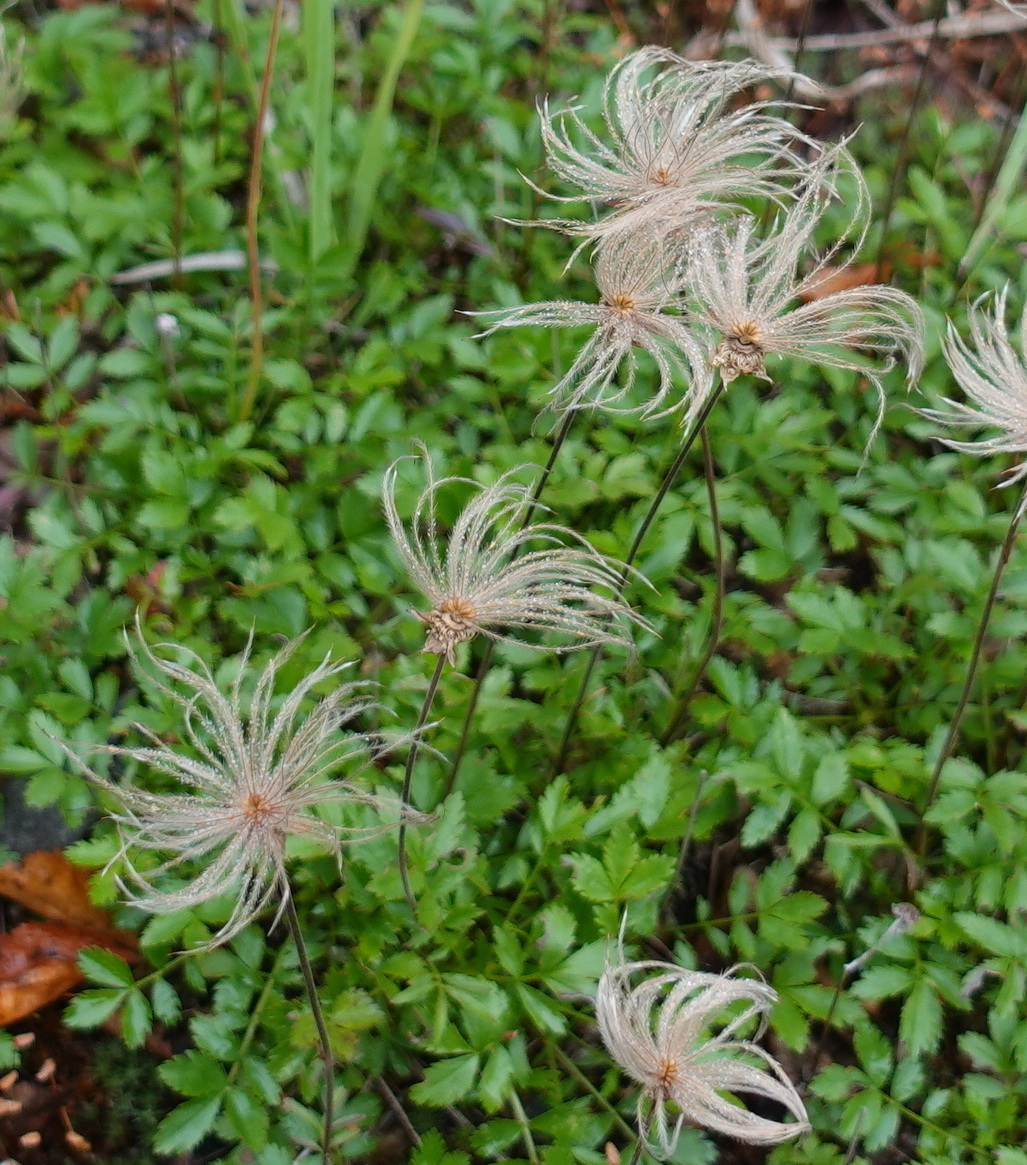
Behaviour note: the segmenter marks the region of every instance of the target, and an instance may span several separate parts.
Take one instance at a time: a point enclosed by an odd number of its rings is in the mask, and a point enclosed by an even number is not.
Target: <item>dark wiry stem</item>
[[[704,471],[709,501],[714,549],[715,571],[715,585],[706,646],[696,666],[689,685],[679,700],[675,713],[660,742],[663,748],[677,738],[691,702],[718,647],[723,624],[723,610],[725,587],[725,564],[723,546],[723,539],[716,493],[716,481],[711,446],[705,425],[702,432]]]
[[[331,1050],[329,1034],[321,1006],[313,973],[291,891],[287,884],[284,893],[284,903],[286,919],[296,947],[306,991],[317,1031],[324,1068],[324,1113],[322,1137],[322,1154],[325,1165],[331,1165],[331,1154],[334,1099],[334,1060]]]
[[[614,597],[620,599],[631,576],[631,568],[643,541],[664,499],[674,483],[688,455],[724,388],[723,381],[719,380],[711,391],[692,428],[663,479],[624,559],[624,565]],[[591,678],[603,650],[602,645],[597,645],[590,653],[577,696],[570,712],[553,770],[556,775],[564,770],[568,751],[588,689]]]
[[[439,655],[436,665],[428,685],[408,752],[400,801],[402,809],[408,804],[421,733],[427,720],[437,692],[446,660],[444,655]],[[406,852],[406,838],[407,826],[406,817],[400,819],[398,842],[400,874],[405,896],[412,913],[416,916],[416,903],[410,886]]]
[[[887,239],[893,213],[898,199],[899,187],[907,169],[912,146],[912,136],[913,124],[920,109],[922,100],[927,88],[926,84],[931,55],[938,38],[940,22],[945,12],[945,6],[942,0],[935,0],[933,17],[934,27],[924,56],[915,91],[909,106],[909,112],[899,149],[899,157],[896,161],[881,217],[881,231],[876,266],[875,282],[881,282]]]
[[[455,784],[459,769],[465,754],[471,726],[480,697],[484,679],[488,672],[494,648],[494,642],[489,640],[484,649],[462,726],[460,739],[454,757],[443,796],[448,796]],[[538,508],[541,496],[550,477],[560,451],[565,441],[575,414],[573,409],[565,413],[558,431],[553,441],[549,457],[536,484],[520,528],[520,533],[531,523]],[[520,552],[519,546],[512,559]]]
[[[925,817],[937,794],[944,766],[954,750],[960,727],[973,687],[982,651],[985,634],[997,596],[1001,577],[1010,557],[1017,533],[1027,505],[1027,487],[1025,487],[1011,521],[1001,548],[978,625],[961,692],[947,732],[933,769],[931,782],[914,845],[915,852],[922,858],[926,849],[928,828]]]

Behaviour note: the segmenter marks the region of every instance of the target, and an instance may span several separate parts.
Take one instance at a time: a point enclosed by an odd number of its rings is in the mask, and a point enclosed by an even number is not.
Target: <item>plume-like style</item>
[[[541,108],[541,129],[550,169],[580,192],[569,196],[547,195],[562,201],[589,200],[614,204],[616,209],[595,223],[561,220],[544,224],[595,239],[626,230],[632,234],[655,225],[685,229],[726,202],[761,195],[778,201],[786,191],[780,180],[803,170],[804,162],[789,148],[800,141],[812,149],[816,145],[782,118],[766,113],[772,102],[759,101],[732,112],[727,108],[740,91],[790,74],[752,60],[740,62],[691,62],[666,49],[651,46],[632,52],[615,66],[605,83],[603,105],[608,139],[595,134],[581,120],[577,107],[551,112],[547,104]]]
[[[732,972],[722,975],[707,974],[656,961],[608,962],[597,991],[596,1012],[603,1041],[610,1055],[642,1088],[638,1103],[639,1134],[657,1157],[671,1156],[685,1121],[751,1143],[775,1145],[810,1129],[802,1100],[778,1063],[751,1039],[732,1038],[748,1021],[758,1016],[762,1022],[778,996],[763,981],[740,978]],[[791,1124],[760,1117],[721,1094],[747,1093],[776,1102],[796,1119]],[[647,976],[635,987],[631,980],[640,973]]]
[[[712,382],[705,352],[682,315],[681,294],[685,278],[656,231],[634,236],[620,233],[599,245],[594,260],[594,274],[601,301],[596,304],[567,301],[543,302],[500,311],[477,313],[484,317],[502,316],[484,335],[503,327],[532,324],[554,327],[592,326],[594,330],[568,370],[550,392],[552,406],[558,414],[591,406],[608,411],[639,412],[646,416],[662,416],[684,406],[686,420],[700,408]],[[631,404],[638,365],[636,351],[645,350],[656,365],[660,380],[641,403]],[[677,376],[681,395],[668,406],[665,402],[674,393]],[[619,370],[626,363],[627,371],[617,384]]]
[[[487,488],[460,476],[435,480],[427,453],[421,454],[428,483],[418,499],[408,533],[398,514],[394,496],[400,459],[388,468],[383,485],[384,511],[394,542],[412,581],[432,605],[427,614],[416,613],[428,629],[424,651],[442,655],[453,665],[456,646],[480,634],[547,650],[566,651],[602,643],[625,644],[630,642],[611,625],[612,620],[648,625],[618,599],[625,575],[639,576],[624,565],[597,552],[583,537],[564,527],[549,523],[531,523],[527,517],[533,505],[528,488],[512,481],[513,470]],[[443,548],[437,527],[436,501],[439,490],[457,481],[472,485],[477,491],[459,515]],[[524,627],[565,633],[573,641],[559,646],[531,643],[502,634],[497,628]],[[596,594],[592,587],[609,592],[613,597]]]
[[[722,334],[709,362],[719,369],[725,384],[744,373],[770,379],[765,366],[766,355],[790,356],[861,373],[876,387],[880,403],[878,426],[885,406],[881,378],[898,352],[905,366],[907,384],[917,381],[923,366],[923,316],[916,302],[901,290],[879,285],[856,286],[824,295],[816,294],[826,267],[849,237],[854,237],[856,250],[865,232],[867,197],[860,173],[845,150],[839,148],[823,158],[795,202],[782,214],[772,234],[762,239],[756,220],[744,215],[730,225],[717,224],[700,229],[690,240],[687,266],[692,312],[702,323]],[[830,172],[838,166],[850,170],[858,190],[850,226],[826,254],[814,255],[811,269],[803,277],[798,274],[835,184]],[[795,301],[808,297],[810,301],[794,308]],[[884,364],[874,362],[873,356],[885,356]]]
[[[944,398],[949,410],[925,409],[922,414],[946,426],[985,425],[1001,430],[997,435],[977,441],[960,441],[942,438],[945,443],[956,450],[980,455],[1027,452],[1027,306],[1022,314],[1020,324],[1020,355],[1016,351],[1008,333],[1005,320],[1008,288],[994,295],[993,310],[990,318],[985,311],[986,295],[976,302],[970,313],[970,344],[963,340],[950,320],[943,344],[946,359],[959,385],[977,406]],[[1027,479],[1027,461],[1007,470],[1002,485]]]
[[[328,774],[343,763],[359,768],[372,759],[375,739],[358,733],[340,734],[338,730],[363,712],[377,706],[365,681],[339,685],[300,720],[302,704],[318,683],[335,678],[349,665],[325,661],[299,681],[276,709],[275,678],[300,641],[292,641],[263,667],[248,694],[250,644],[241,658],[238,673],[226,695],[205,663],[195,653],[171,644],[157,645],[184,654],[187,663],[157,657],[139,634],[142,657],[167,683],[149,674],[146,679],[181,708],[185,747],[179,750],[140,725],[139,730],[150,739],[150,747],[103,747],[112,756],[134,760],[183,784],[189,792],[154,793],[126,783],[115,784],[97,775],[72,753],[79,767],[120,802],[121,811],[112,815],[123,835],[122,853],[134,848],[173,854],[154,870],[128,867],[129,885],[122,885],[132,904],[152,913],[163,913],[197,905],[233,889],[238,895],[229,919],[206,945],[211,948],[232,938],[277,897],[281,914],[288,892],[284,846],[289,835],[309,835],[337,851],[341,830],[308,812],[316,804],[349,800],[379,806],[382,800]],[[166,875],[195,862],[203,868],[178,888],[159,888]],[[379,829],[348,831],[365,837]]]

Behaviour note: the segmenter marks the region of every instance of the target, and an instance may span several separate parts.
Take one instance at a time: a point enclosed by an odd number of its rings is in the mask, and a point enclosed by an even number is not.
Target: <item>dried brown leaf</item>
[[[12,861],[0,866],[0,894],[17,902],[29,910],[51,921],[67,923],[109,935],[114,929],[109,913],[90,902],[88,892],[88,873],[70,862],[64,854],[59,851],[36,851],[25,856],[21,862]]]

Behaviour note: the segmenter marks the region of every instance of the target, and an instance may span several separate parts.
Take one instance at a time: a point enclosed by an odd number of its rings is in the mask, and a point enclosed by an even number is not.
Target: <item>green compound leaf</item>
[[[411,1088],[410,1093],[416,1103],[440,1107],[465,1101],[474,1095],[480,1064],[480,1056],[476,1054],[464,1054],[430,1065],[426,1071],[424,1080]]]
[[[211,1129],[221,1110],[221,1096],[189,1100],[171,1112],[158,1126],[153,1147],[160,1153],[171,1154],[185,1152],[197,1145]]]

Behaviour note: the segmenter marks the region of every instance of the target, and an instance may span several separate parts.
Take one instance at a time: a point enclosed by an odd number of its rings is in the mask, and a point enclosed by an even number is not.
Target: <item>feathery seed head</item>
[[[756,102],[732,112],[729,107],[740,92],[773,79],[787,79],[788,73],[751,60],[740,62],[691,62],[668,50],[650,45],[628,55],[613,68],[604,87],[603,103],[607,137],[598,136],[586,127],[575,107],[551,113],[547,102],[540,111],[542,134],[550,168],[579,193],[563,197],[548,195],[562,201],[594,200],[615,204],[615,210],[595,224],[561,220],[545,224],[593,239],[655,226],[685,230],[728,201],[758,195],[778,200],[785,194],[781,176],[801,173],[805,165],[791,147],[799,141],[814,149],[816,145],[782,118],[766,113],[771,102]]]
[[[743,373],[768,378],[764,360],[770,354],[806,359],[824,365],[861,372],[876,387],[883,412],[882,377],[898,352],[906,366],[907,384],[917,381],[923,364],[923,316],[916,302],[901,290],[879,285],[859,286],[815,297],[797,307],[792,305],[815,289],[825,268],[848,239],[863,240],[868,202],[862,178],[846,150],[840,146],[823,157],[793,204],[781,216],[772,233],[762,238],[756,220],[744,215],[731,224],[714,224],[698,230],[689,241],[687,271],[690,288],[689,302],[695,318],[723,336],[710,359],[727,383]],[[810,272],[800,277],[798,267],[811,248],[812,236],[831,199],[839,171],[848,171],[856,181],[857,195],[850,225],[827,253],[814,255]],[[885,358],[883,365],[873,362],[875,354]]]
[[[562,652],[601,643],[627,644],[628,640],[614,628],[617,621],[648,625],[618,599],[624,574],[640,577],[615,560],[601,555],[574,531],[551,523],[530,523],[529,510],[533,509],[529,489],[512,481],[512,471],[487,488],[461,477],[435,479],[427,452],[420,455],[429,482],[417,501],[408,531],[398,514],[395,495],[400,458],[389,467],[383,485],[384,510],[392,538],[411,580],[432,605],[429,612],[417,614],[428,630],[424,651],[442,655],[453,665],[457,645],[481,633],[495,639],[511,639],[497,628],[526,627],[562,632],[573,640],[559,647],[530,643],[526,645]],[[443,547],[435,515],[438,491],[454,483],[467,483],[478,491],[460,513]]]
[[[947,361],[959,385],[976,406],[944,398],[948,410],[922,409],[924,415],[944,425],[987,425],[1001,430],[996,436],[970,442],[941,438],[945,443],[956,450],[980,455],[1027,452],[1027,305],[1020,320],[1020,355],[1016,352],[1007,330],[1005,319],[1008,287],[994,295],[991,317],[983,310],[989,295],[982,296],[970,311],[970,344],[963,340],[950,320],[943,345]],[[1007,471],[1002,485],[1027,479],[1027,461]]]
[[[760,980],[742,979],[731,972],[721,975],[701,973],[658,961],[624,962],[620,951],[617,963],[609,960],[597,990],[596,1011],[602,1039],[610,1055],[642,1088],[638,1105],[639,1134],[653,1153],[662,1159],[672,1154],[685,1121],[750,1143],[777,1144],[808,1130],[809,1126],[801,1098],[776,1061],[750,1039],[732,1037],[752,1019],[759,1017],[761,1023],[777,998],[775,992]],[[746,1093],[777,1102],[796,1119],[791,1124],[760,1117],[726,1098],[723,1094]],[[641,973],[647,975],[635,986],[631,981]]]
[[[147,675],[149,682],[181,709],[185,741],[180,750],[138,725],[150,742],[149,747],[106,746],[102,751],[140,763],[181,783],[188,791],[155,794],[128,783],[114,784],[91,771],[79,757],[71,756],[89,777],[117,798],[121,811],[112,815],[122,831],[122,853],[131,848],[172,854],[158,868],[144,871],[128,866],[129,902],[151,913],[164,913],[200,904],[232,889],[238,894],[231,916],[206,946],[217,946],[234,936],[277,897],[280,915],[288,889],[285,865],[285,844],[290,835],[309,835],[336,851],[340,841],[339,830],[309,812],[317,803],[352,801],[379,806],[381,800],[343,780],[327,778],[330,771],[347,762],[361,767],[372,759],[373,738],[357,733],[341,734],[338,730],[363,712],[377,706],[370,693],[373,685],[362,682],[340,684],[304,717],[300,712],[309,694],[323,681],[333,679],[349,665],[324,660],[279,702],[274,695],[276,677],[301,640],[293,640],[258,673],[250,693],[249,643],[228,692],[224,692],[205,662],[194,653],[178,647],[186,663],[158,657],[143,640],[140,631],[138,652],[128,643],[137,670],[143,658],[157,676]],[[179,870],[187,862],[201,862],[203,870],[177,889],[157,888],[166,873]],[[378,830],[349,831],[363,836]]]
[[[682,312],[682,293],[685,277],[664,236],[654,230],[637,235],[619,234],[599,243],[592,266],[600,300],[597,304],[555,301],[478,314],[484,317],[501,317],[483,335],[488,335],[500,328],[532,323],[553,327],[592,326],[594,330],[561,380],[549,391],[553,408],[559,413],[590,407],[612,412],[637,412],[647,417],[663,416],[684,406],[687,421],[701,407],[712,381],[704,352]],[[641,349],[649,354],[658,372],[658,386],[640,403],[632,400]],[[665,406],[678,381],[680,398]]]

